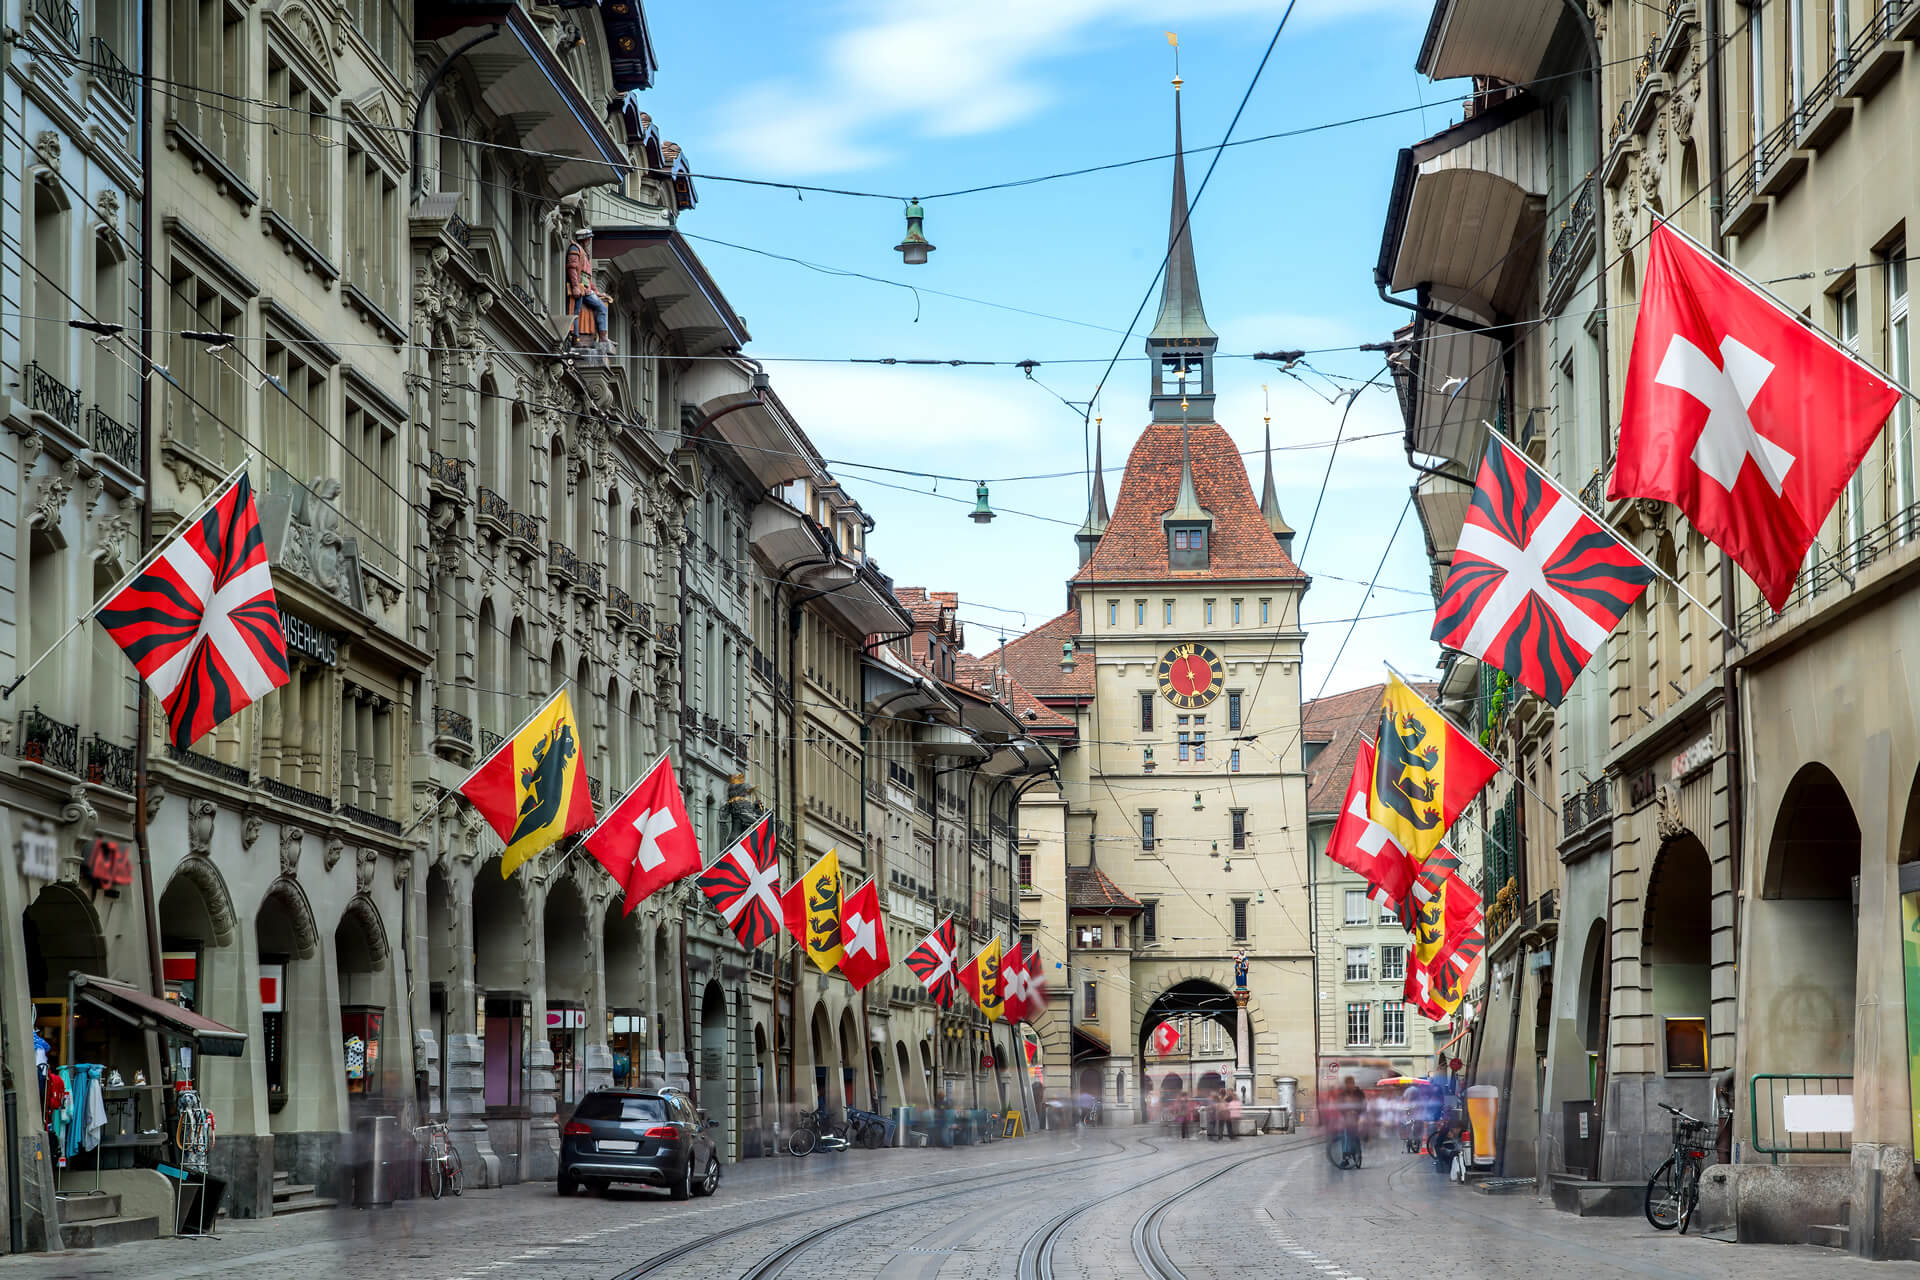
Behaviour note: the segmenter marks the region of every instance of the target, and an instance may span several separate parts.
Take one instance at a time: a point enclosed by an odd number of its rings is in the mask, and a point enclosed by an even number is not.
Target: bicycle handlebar
[[[1665,1102],[1658,1102],[1657,1105],[1664,1110],[1683,1120],[1696,1124],[1704,1124],[1707,1123]]]

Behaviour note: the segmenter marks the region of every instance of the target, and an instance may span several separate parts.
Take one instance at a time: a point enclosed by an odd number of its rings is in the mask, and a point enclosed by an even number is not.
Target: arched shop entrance
[[[713,1137],[724,1152],[730,1145],[733,1120],[729,1103],[727,1080],[728,1007],[726,991],[718,981],[710,981],[701,994],[698,1101],[710,1120],[718,1122],[719,1127]]]
[[[608,1040],[613,1060],[613,1082],[616,1087],[640,1088],[645,1070],[647,1042],[646,989],[644,979],[645,933],[640,916],[624,914],[617,904],[609,904],[605,914],[605,980],[608,1017]]]
[[[392,986],[386,936],[376,908],[369,899],[361,895],[351,901],[333,935],[346,1089],[350,1113],[391,1111],[405,1091],[405,1082],[390,1078],[388,1066],[390,1058],[385,1041],[388,1001]]]
[[[520,1180],[520,1159],[526,1148],[527,1095],[530,1071],[529,985],[526,964],[529,939],[523,875],[503,879],[497,857],[475,869],[470,903],[474,985],[482,1016],[485,1114],[491,1147],[501,1158],[503,1180]]]
[[[45,1042],[48,1067],[55,1068],[80,1063],[116,1065],[122,1061],[126,1049],[111,1017],[70,1008],[70,974],[74,972],[106,976],[106,945],[93,907],[73,884],[57,883],[44,886],[23,914],[22,929],[35,1032]]]
[[[590,1041],[586,1026],[586,997],[591,965],[588,906],[574,879],[565,876],[549,885],[544,908],[544,931],[546,994],[546,1038],[552,1054],[557,1118],[563,1124],[585,1089],[586,1055],[583,1047]]]

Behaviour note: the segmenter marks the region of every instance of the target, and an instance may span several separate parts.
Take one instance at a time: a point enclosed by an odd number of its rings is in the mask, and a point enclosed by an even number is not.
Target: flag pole
[[[72,624],[23,670],[0,690],[0,701],[8,700],[21,684],[62,644],[97,615],[101,608],[131,581],[146,571],[159,556],[173,544],[176,535],[172,534],[148,550],[137,563],[108,588],[83,612],[76,617]],[[194,522],[217,502],[247,468],[248,463],[244,461],[232,471],[176,526],[176,530]]]
[[[1660,579],[1666,582],[1710,619],[1737,647],[1746,648],[1738,633],[1718,615],[1639,549],[1602,520],[1602,524],[1613,539]],[[1493,433],[1489,438],[1496,441],[1529,470],[1563,497],[1584,511],[1594,514],[1553,476],[1519,449],[1513,448],[1507,441],[1500,439],[1491,424],[1482,419],[1483,424]]]
[[[1816,335],[1838,353],[1865,368],[1910,399],[1920,400],[1920,395],[1848,346],[1810,318],[1790,306],[1767,288],[1667,219],[1658,222],[1709,259],[1714,264],[1739,280],[1787,317]]]
[[[1383,660],[1383,664],[1389,672],[1399,680],[1412,696],[1457,732],[1470,738],[1469,731],[1454,722],[1440,709],[1434,706],[1417,692],[1411,679]],[[1493,762],[1499,770],[1508,774],[1514,782],[1545,807],[1555,819],[1559,818],[1558,807],[1537,792],[1514,770],[1506,765],[1491,753],[1482,751]]]
[[[601,815],[592,827],[581,836],[579,843],[584,844],[604,825],[618,807],[618,803],[608,807],[607,813]],[[654,762],[636,778],[635,782],[649,775],[660,763],[668,758],[668,752],[663,749]],[[630,785],[626,794],[631,794],[633,784]]]

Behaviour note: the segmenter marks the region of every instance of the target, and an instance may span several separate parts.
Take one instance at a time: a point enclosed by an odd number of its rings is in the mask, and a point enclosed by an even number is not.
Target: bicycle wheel
[[[459,1151],[449,1140],[445,1148],[446,1180],[451,1193],[458,1198],[464,1190],[464,1171]]]
[[[795,1130],[790,1137],[788,1147],[791,1154],[796,1157],[805,1157],[813,1151],[818,1141],[818,1132],[810,1127],[803,1127]]]
[[[1346,1168],[1345,1147],[1342,1135],[1336,1134],[1329,1139],[1326,1149],[1326,1153],[1330,1163],[1337,1169],[1342,1169]]]
[[[430,1148],[425,1164],[428,1187],[431,1198],[437,1201],[442,1197],[444,1190],[444,1170],[442,1158]]]
[[[1675,1229],[1679,1222],[1678,1180],[1674,1175],[1674,1159],[1670,1157],[1656,1171],[1648,1181],[1645,1202],[1645,1215],[1652,1226],[1662,1231]]]
[[[1698,1205],[1700,1169],[1698,1165],[1689,1160],[1682,1169],[1678,1179],[1678,1204],[1679,1216],[1678,1229],[1682,1235],[1688,1232],[1692,1217]]]

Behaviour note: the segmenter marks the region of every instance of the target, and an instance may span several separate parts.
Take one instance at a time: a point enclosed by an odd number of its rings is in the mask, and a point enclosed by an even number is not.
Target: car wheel
[[[575,1195],[579,1186],[578,1180],[569,1174],[562,1172],[558,1177],[557,1185],[558,1195],[564,1198]]]
[[[710,1156],[705,1174],[696,1189],[696,1194],[706,1198],[716,1194],[720,1182],[721,1174],[720,1164],[716,1156]]]
[[[690,1152],[688,1157],[684,1174],[670,1189],[670,1197],[676,1201],[686,1201],[692,1196],[695,1185],[694,1160]]]

